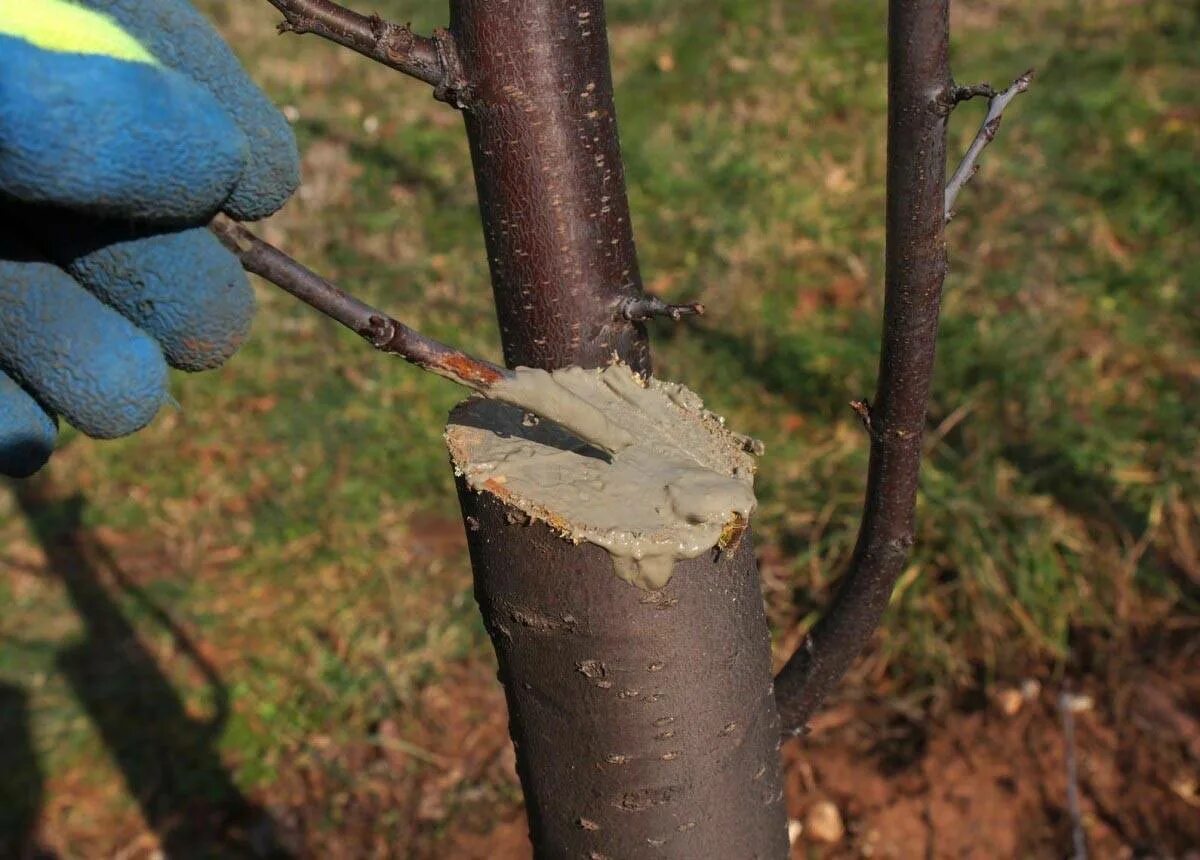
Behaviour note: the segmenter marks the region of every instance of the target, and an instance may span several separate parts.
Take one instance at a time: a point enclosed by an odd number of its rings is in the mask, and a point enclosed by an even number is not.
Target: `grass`
[[[931,702],[1039,667],[1068,670],[1079,636],[1102,630],[1116,646],[1196,613],[1200,496],[1200,260],[1195,253],[1200,149],[1200,22],[1193,7],[1164,0],[1024,3],[956,2],[953,59],[959,80],[1003,82],[1033,64],[1036,85],[1014,104],[950,228],[951,253],[915,553],[858,683]],[[174,380],[181,407],[134,438],[101,444],[69,436],[50,469],[55,482],[86,498],[80,516],[146,592],[208,648],[234,703],[218,745],[244,787],[270,786],[315,735],[349,743],[395,715],[419,721],[425,696],[454,664],[487,666],[491,654],[474,608],[440,428],[458,390],[382,356],[265,286],[252,340],[219,372]],[[799,12],[781,0],[613,0],[610,19],[624,155],[643,271],[653,291],[710,308],[701,324],[654,330],[657,372],[695,387],[734,427],[766,440],[757,524],[770,614],[780,636],[818,614],[854,541],[867,449],[847,400],[872,391],[881,308],[885,100],[883,3],[815,3]],[[206,4],[257,80],[295,116],[307,184],[265,233],[314,267],[425,331],[493,359],[500,356],[462,122],[418,85],[310,38],[276,39],[268,4]],[[53,783],[81,773],[98,785],[112,778],[103,745],[55,660],[85,632],[59,581],[21,573],[46,564],[34,531],[13,502],[0,497],[0,557],[15,573],[0,578],[0,679],[30,692],[40,754]],[[117,600],[198,720],[213,706],[202,679],[175,658],[170,637],[127,590]],[[427,29],[440,22],[440,10],[387,0],[377,10]],[[954,150],[966,146],[983,108],[971,103],[954,116]],[[115,794],[97,806],[97,832],[130,811]]]

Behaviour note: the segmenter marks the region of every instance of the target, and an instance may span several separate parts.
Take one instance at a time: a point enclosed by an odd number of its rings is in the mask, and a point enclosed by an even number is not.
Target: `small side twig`
[[[415,34],[409,25],[386,21],[376,15],[364,15],[327,0],[268,0],[284,17],[278,28],[280,32],[311,33],[353,50],[369,58],[434,86],[436,98],[461,107],[458,95],[466,88],[454,43],[448,32],[439,29],[432,38]]]
[[[969,100],[975,97],[985,97],[989,99],[994,98],[997,94],[996,90],[987,82],[965,86],[955,86],[950,94],[954,105]]]
[[[849,404],[851,408],[858,416],[864,428],[872,439],[876,437],[877,431],[873,424],[873,419],[871,405],[869,401],[865,397],[849,401]]]
[[[954,89],[952,96],[955,103],[968,99],[975,95],[985,95],[989,98],[987,111],[981,126],[946,186],[944,210],[947,222],[953,217],[955,203],[962,190],[979,169],[979,159],[983,151],[996,136],[1004,111],[1014,98],[1027,90],[1032,80],[1034,70],[1030,69],[1016,79],[1011,86],[997,93],[988,85],[982,84],[971,87],[958,87]]]
[[[427,337],[337,287],[283,252],[259,238],[239,223],[223,215],[217,215],[210,224],[210,229],[225,246],[238,257],[244,269],[269,281],[361,336],[378,350],[397,355],[424,369],[480,392],[486,392],[493,384],[512,376],[510,372]]]
[[[1088,854],[1081,813],[1074,720],[1074,706],[1073,697],[1069,691],[1063,691],[1058,698],[1064,736],[1066,767],[1068,812],[1072,826],[1073,860],[1087,860]]]
[[[667,317],[678,322],[684,316],[705,314],[704,304],[697,302],[678,304],[670,304],[653,295],[640,295],[622,299],[618,306],[618,314],[628,321],[643,321],[655,317]]]

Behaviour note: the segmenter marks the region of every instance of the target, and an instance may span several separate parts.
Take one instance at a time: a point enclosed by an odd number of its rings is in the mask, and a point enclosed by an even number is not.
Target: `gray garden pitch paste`
[[[532,517],[548,522],[567,539],[595,543],[610,552],[617,575],[639,588],[654,590],[667,585],[676,559],[696,557],[716,546],[727,529],[747,522],[756,505],[753,489],[755,462],[751,452],[762,453],[761,445],[724,427],[723,419],[704,409],[700,397],[680,384],[640,378],[622,364],[599,369],[569,368],[552,372],[519,367],[514,377],[457,410],[445,434],[456,469],[474,490],[492,493]]]

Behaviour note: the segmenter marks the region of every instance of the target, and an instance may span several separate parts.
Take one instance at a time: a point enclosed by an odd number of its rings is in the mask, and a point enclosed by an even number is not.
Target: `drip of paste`
[[[571,540],[591,542],[609,551],[618,575],[637,587],[654,590],[667,585],[676,560],[696,557],[716,546],[727,526],[748,520],[756,504],[753,489],[754,462],[747,450],[759,451],[745,438],[726,430],[721,419],[703,409],[701,398],[682,385],[652,379],[644,381],[622,364],[597,369],[568,368],[552,372],[523,368],[487,393],[491,400],[474,399],[457,413],[446,435],[456,467],[473,489],[492,492],[530,516],[547,521]]]

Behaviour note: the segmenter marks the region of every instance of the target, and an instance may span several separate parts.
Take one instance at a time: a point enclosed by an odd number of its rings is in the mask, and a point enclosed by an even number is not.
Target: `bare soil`
[[[842,814],[846,833],[836,845],[817,842],[814,833],[801,831],[794,844],[793,858],[1048,858],[1072,856],[1073,820],[1068,808],[1067,749],[1059,698],[1048,686],[1011,690],[933,720],[902,712],[887,702],[841,703],[821,714],[808,737],[785,745],[789,815],[802,825],[813,804],[831,800]],[[405,779],[402,754],[352,790],[354,815],[333,831],[315,825],[311,812],[327,806],[329,786],[298,772],[291,782],[302,789],[287,798],[286,818],[307,856],[338,857],[380,856],[512,860],[531,857],[505,730],[502,696],[493,681],[475,667],[465,667],[452,684],[430,689],[426,746],[448,766]],[[1200,673],[1194,660],[1186,665],[1181,662],[1142,675],[1116,691],[1084,682],[1073,694],[1080,827],[1092,858],[1200,858],[1200,719]],[[489,704],[495,717],[481,724],[459,720],[458,695]],[[402,809],[410,822],[391,834],[399,840],[387,843],[374,823],[385,808]],[[375,772],[352,751],[340,752],[359,773]]]
[[[1175,628],[1112,640],[1081,630],[1073,639],[1074,662],[1058,674],[1034,671],[1018,686],[992,685],[934,713],[879,694],[877,685],[852,677],[803,737],[784,745],[788,803],[796,858],[1047,858],[1072,856],[1073,830],[1079,828],[1093,858],[1200,858],[1200,642],[1192,619],[1182,618]],[[245,795],[223,776],[233,768],[209,747],[209,737],[187,742],[192,718],[171,708],[138,728],[137,743],[162,774],[141,774],[130,758],[120,772],[71,769],[46,775],[43,804],[28,809],[31,840],[22,840],[16,857],[177,857],[450,858],[502,860],[531,857],[501,688],[495,680],[493,656],[483,649],[441,663],[413,701],[348,744],[310,733],[296,740],[273,777]],[[105,648],[125,655],[119,666],[141,684],[164,683],[153,667],[169,655],[139,651],[139,639],[105,600],[130,584],[150,581],[165,567],[111,535],[69,528],[30,556],[28,570],[13,571],[14,582],[37,579],[42,569],[56,568],[62,581],[87,583],[92,604],[106,606]],[[414,551],[440,557],[462,553],[460,526],[432,519],[420,523]],[[816,803],[831,802],[841,815],[845,832],[831,845],[807,819]],[[197,631],[188,644],[223,672],[232,671],[239,657]],[[186,788],[189,761],[203,764],[218,790],[211,798]],[[126,565],[126,585],[102,572],[98,551],[118,551]],[[1073,748],[1067,743],[1060,694],[1066,689],[1075,703]],[[1068,749],[1076,760],[1079,815],[1069,812]],[[20,770],[18,735],[5,731],[13,742],[3,760],[9,777]],[[129,788],[141,785],[135,806]]]
[[[790,814],[801,821],[814,802],[833,800],[845,817],[847,835],[839,845],[808,852],[807,834],[802,834],[793,856],[845,857],[1012,858],[1072,856],[1073,823],[1068,804],[1067,745],[1058,697],[1045,689],[1028,700],[1000,695],[978,709],[957,711],[932,724],[883,706],[840,706],[822,715],[811,738],[785,746]],[[1073,700],[1090,708],[1074,714],[1080,828],[1092,857],[1192,857],[1200,846],[1200,802],[1195,779],[1200,770],[1200,724],[1196,718],[1200,677],[1193,666],[1190,673],[1148,674],[1127,688],[1077,694]],[[1020,701],[1019,711],[1005,715],[1003,707]]]

